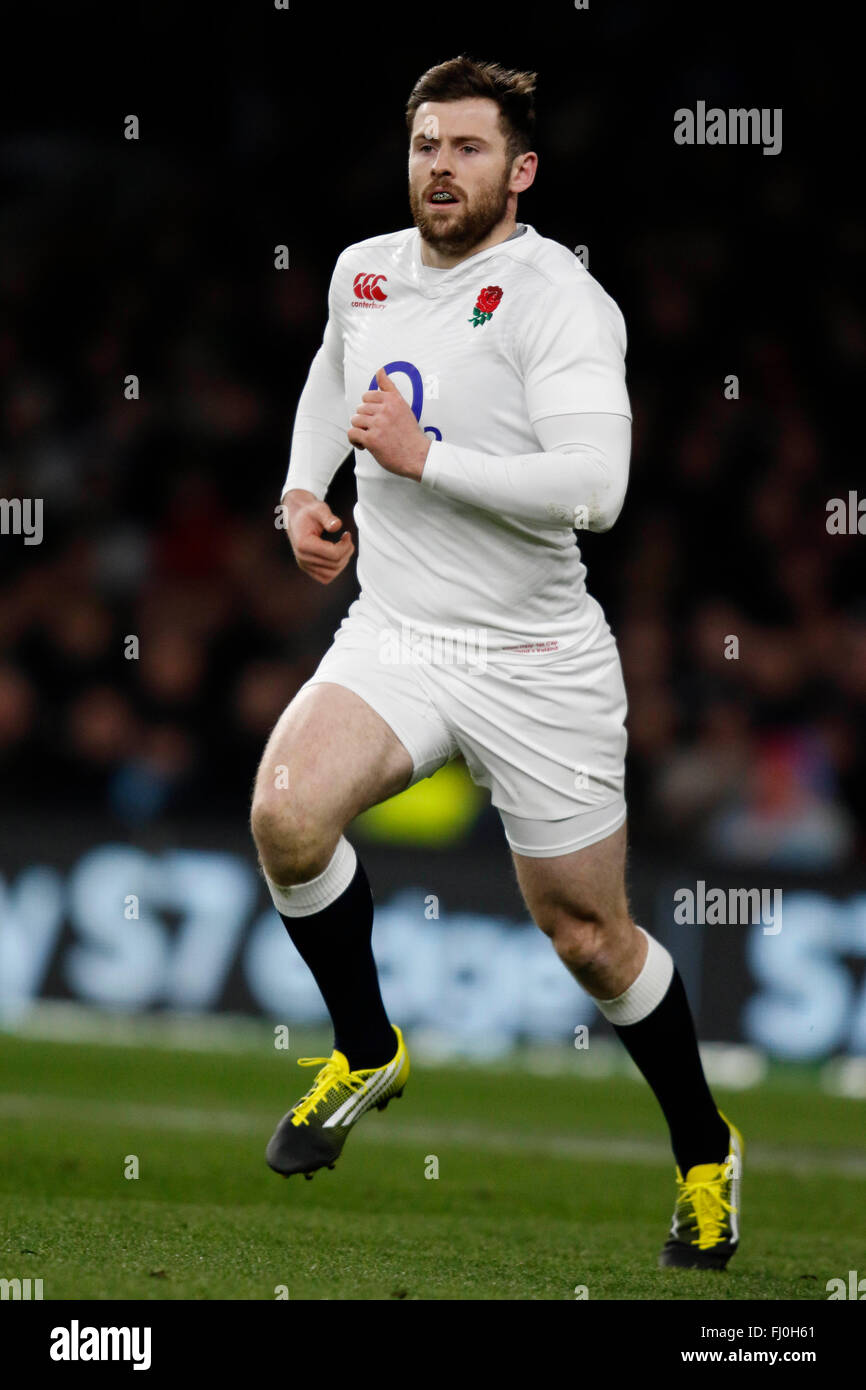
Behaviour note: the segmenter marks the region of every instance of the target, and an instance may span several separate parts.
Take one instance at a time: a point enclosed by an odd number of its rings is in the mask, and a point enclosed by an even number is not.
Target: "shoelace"
[[[311,1110],[315,1110],[330,1087],[337,1082],[355,1091],[365,1084],[366,1078],[328,1057],[298,1058],[298,1066],[320,1066],[321,1070],[314,1079],[313,1085],[294,1109],[294,1116],[302,1123],[309,1124],[307,1117]]]
[[[699,1239],[696,1243],[699,1249],[708,1249],[721,1240],[724,1212],[733,1213],[736,1209],[723,1198],[720,1189],[722,1179],[689,1182],[682,1180],[679,1185],[679,1201],[690,1200],[698,1222]]]

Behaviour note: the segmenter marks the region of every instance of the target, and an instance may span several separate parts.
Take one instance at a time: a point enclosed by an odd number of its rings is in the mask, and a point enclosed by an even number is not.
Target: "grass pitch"
[[[45,1299],[275,1299],[282,1287],[296,1299],[572,1300],[581,1285],[592,1299],[826,1299],[826,1281],[864,1266],[863,1213],[866,1209],[865,1101],[828,1096],[812,1085],[780,1077],[748,1091],[714,1093],[746,1137],[741,1250],[723,1275],[656,1269],[674,1201],[673,1169],[663,1120],[647,1087],[626,1077],[588,1079],[579,1075],[537,1076],[504,1068],[415,1068],[402,1099],[360,1121],[334,1171],[284,1180],[265,1167],[263,1152],[276,1121],[310,1083],[312,1069],[299,1069],[284,1051],[204,1052],[39,1041],[0,1034],[0,1277],[42,1279]]]

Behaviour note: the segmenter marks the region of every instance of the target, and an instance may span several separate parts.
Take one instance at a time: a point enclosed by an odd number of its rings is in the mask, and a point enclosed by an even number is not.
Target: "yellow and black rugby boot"
[[[690,1168],[684,1180],[678,1166],[676,1170],[677,1199],[669,1236],[659,1256],[659,1267],[723,1270],[736,1250],[739,1242],[739,1214],[744,1142],[739,1131],[722,1115],[730,1133],[728,1158],[722,1163],[696,1165]]]
[[[346,1056],[335,1049],[330,1058],[300,1058],[298,1064],[302,1066],[320,1065],[312,1086],[280,1122],[267,1147],[265,1160],[273,1170],[287,1177],[302,1172],[310,1179],[318,1168],[334,1166],[353,1125],[371,1108],[385,1109],[390,1100],[401,1095],[409,1075],[409,1057],[400,1029],[393,1025],[398,1048],[391,1061],[377,1068],[351,1072]]]

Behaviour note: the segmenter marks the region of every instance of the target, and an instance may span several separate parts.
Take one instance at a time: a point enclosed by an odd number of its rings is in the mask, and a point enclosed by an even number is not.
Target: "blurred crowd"
[[[44,541],[0,535],[0,798],[4,817],[49,804],[72,815],[102,810],[129,827],[167,816],[234,817],[240,834],[262,745],[281,710],[313,670],[355,591],[353,568],[324,588],[300,573],[275,523],[294,410],[325,317],[327,283],[337,251],[350,240],[409,223],[395,196],[384,216],[373,201],[342,239],[294,226],[289,271],[273,269],[273,246],[284,238],[272,203],[255,215],[257,189],[268,184],[241,140],[230,196],[214,168],[143,152],[130,187],[97,145],[81,140],[21,150],[19,164],[39,176],[11,180],[0,227],[1,496],[44,498]],[[864,846],[866,607],[862,597],[862,536],[829,534],[827,502],[847,495],[851,441],[845,437],[831,401],[856,397],[866,355],[866,324],[846,297],[863,237],[842,218],[834,233],[834,255],[813,263],[796,287],[796,313],[777,290],[745,323],[738,315],[761,284],[760,238],[747,292],[731,299],[741,257],[741,224],[706,204],[699,220],[636,219],[593,261],[593,240],[564,220],[552,199],[526,197],[518,216],[562,242],[591,241],[590,268],[620,303],[629,329],[628,372],[635,424],[632,478],[625,509],[610,534],[581,538],[590,586],[619,639],[630,702],[628,790],[633,839],[661,847],[699,847],[719,858],[822,870],[854,863]],[[776,237],[797,224],[808,198],[804,180],[755,159],[756,205],[769,270]],[[347,521],[354,496],[349,466],[343,466],[330,504]],[[124,381],[136,374],[139,399],[127,399]],[[499,833],[488,815],[473,832]],[[736,375],[738,390],[726,399],[725,378]]]

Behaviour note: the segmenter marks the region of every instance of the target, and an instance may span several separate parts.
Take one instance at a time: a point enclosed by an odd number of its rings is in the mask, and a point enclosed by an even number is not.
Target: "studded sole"
[[[388,1105],[392,1099],[398,1099],[402,1097],[404,1087],[401,1090],[385,1100],[377,1103],[375,1108],[380,1111],[384,1110]],[[310,1172],[305,1172],[303,1175],[307,1181],[311,1181],[316,1173],[321,1169],[316,1169]],[[324,1166],[331,1170],[335,1168],[335,1163],[331,1163]],[[295,1175],[293,1174],[283,1174],[284,1179]]]
[[[375,1108],[380,1111],[383,1111],[388,1105],[392,1099],[397,1099],[401,1097],[403,1093],[402,1087],[401,1090],[390,1097],[376,1104]]]

